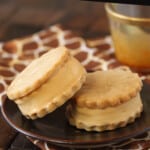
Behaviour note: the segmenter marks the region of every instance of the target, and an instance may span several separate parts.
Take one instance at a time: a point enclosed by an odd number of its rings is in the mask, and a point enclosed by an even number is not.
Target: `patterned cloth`
[[[30,36],[5,42],[0,43],[0,98],[5,100],[6,95],[5,90],[10,83],[18,73],[24,69],[32,60],[40,56],[46,52],[58,46],[65,46],[70,49],[72,55],[78,59],[83,65],[87,70],[105,70],[117,67],[122,66],[116,59],[114,54],[114,50],[112,44],[111,37],[109,36],[101,38],[86,40],[81,37],[75,35],[72,31],[65,29],[59,25],[54,25],[46,29],[41,31]],[[131,139],[116,145],[109,145],[103,149],[142,149],[146,149],[150,148],[150,133],[148,132],[139,137]],[[44,142],[34,139],[28,137],[33,143],[39,147],[44,150],[58,150],[63,148],[56,147]],[[146,82],[150,83],[150,73],[139,73],[141,79],[146,81]]]

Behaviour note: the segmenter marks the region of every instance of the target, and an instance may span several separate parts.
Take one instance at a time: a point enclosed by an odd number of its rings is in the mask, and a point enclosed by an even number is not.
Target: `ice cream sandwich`
[[[57,108],[62,105],[74,95],[81,87],[86,77],[86,72],[84,68],[79,61],[74,58],[70,53],[69,50],[64,47],[60,47],[51,50],[44,54],[40,57],[34,60],[19,74],[16,77],[10,85],[7,90],[7,95],[9,99],[15,102],[18,106],[22,114],[28,118],[33,119],[40,118],[53,111]]]
[[[135,118],[139,117],[143,109],[142,101],[140,95],[142,84],[141,80],[138,74],[134,73],[129,70],[119,69],[112,69],[114,70],[100,71],[93,72],[87,74],[86,80],[82,87],[74,96],[67,107],[66,114],[70,124],[80,129],[83,129],[87,131],[99,131],[112,130],[117,128],[126,126],[129,123],[134,122]]]

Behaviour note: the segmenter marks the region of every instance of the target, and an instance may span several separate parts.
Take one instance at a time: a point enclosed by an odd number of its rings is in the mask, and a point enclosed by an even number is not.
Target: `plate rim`
[[[5,108],[6,102],[9,101],[8,97],[6,97],[6,98],[2,100],[1,109],[2,114],[7,123],[17,131],[25,135],[26,136],[36,139],[40,140],[53,144],[60,146],[69,147],[77,147],[82,148],[91,146],[92,147],[97,147],[104,146],[108,144],[108,141],[92,141],[82,142],[79,140],[74,141],[74,140],[61,139],[55,138],[51,138],[44,135],[41,135],[37,133],[26,130],[23,128],[21,128],[12,122],[12,121],[7,115]],[[114,144],[123,141],[132,137],[135,137],[141,134],[150,130],[150,127],[145,127],[141,132],[141,129],[138,133],[136,132],[132,133],[120,138],[118,137],[109,141],[109,144]],[[15,103],[14,105],[16,105]],[[19,113],[21,113],[20,111]]]

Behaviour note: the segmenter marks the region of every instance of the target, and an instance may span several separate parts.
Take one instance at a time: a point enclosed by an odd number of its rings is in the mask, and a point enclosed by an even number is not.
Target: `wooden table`
[[[104,3],[80,1],[78,0],[62,0],[64,1],[56,0],[43,0],[45,1],[37,0],[32,0],[28,1],[24,0],[12,0],[14,1],[6,0],[1,0],[0,3],[0,40],[7,40],[18,37],[27,35],[35,32],[48,26],[52,24],[58,23],[62,23],[63,24],[67,27],[74,30],[75,31],[81,35],[85,37],[90,37],[109,34],[109,31],[108,22],[104,8]]]
[[[34,33],[51,25],[58,23],[63,24],[67,28],[72,30],[82,37],[94,38],[98,36],[102,36],[110,34],[109,31],[109,27],[107,17],[104,8],[104,3],[90,2],[85,2],[77,0],[43,0],[45,1],[39,0],[29,0],[31,1],[23,0],[12,0],[14,1],[6,0],[1,0],[0,3],[0,41],[7,41],[14,38],[21,37]],[[5,123],[0,114],[0,149],[19,150],[37,150],[37,148],[22,135],[17,133]]]

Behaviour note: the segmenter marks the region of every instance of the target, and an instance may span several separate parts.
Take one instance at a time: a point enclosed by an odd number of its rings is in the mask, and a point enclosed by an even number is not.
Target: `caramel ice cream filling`
[[[61,105],[76,92],[78,88],[80,88],[82,82],[84,82],[80,80],[84,80],[85,76],[85,71],[83,67],[81,65],[75,58],[71,57],[72,58],[69,58],[67,62],[52,75],[41,87],[35,90],[35,91],[24,97],[16,100],[15,102],[17,103],[19,108],[24,115],[28,117],[28,116],[36,114],[38,111],[38,117],[41,117],[45,115],[45,111],[50,112],[51,112]]]
[[[123,122],[128,122],[129,118],[133,118],[137,117],[137,112],[139,115],[142,110],[143,106],[141,100],[139,92],[137,95],[130,100],[126,102],[114,107],[110,107],[103,109],[92,109],[84,107],[80,107],[77,105],[75,105],[72,103],[68,113],[70,123],[77,126],[77,127],[82,128],[80,125],[83,125],[88,128],[87,129],[85,130],[90,130],[89,128],[97,126],[97,127],[108,126],[109,126],[109,124],[111,129],[111,125],[117,125],[118,123]],[[100,128],[99,130],[101,130]]]

